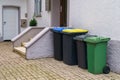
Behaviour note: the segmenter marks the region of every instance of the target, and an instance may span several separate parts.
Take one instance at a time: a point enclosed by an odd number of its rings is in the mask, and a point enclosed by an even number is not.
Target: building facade
[[[38,23],[38,27],[62,26],[66,26],[78,28],[81,28],[89,30],[89,33],[101,36],[110,37],[111,39],[111,41],[109,41],[107,54],[108,54],[107,58],[109,66],[110,66],[112,71],[119,73],[120,73],[120,66],[119,68],[120,60],[119,62],[120,54],[119,56],[120,50],[120,30],[119,32],[120,26],[120,2],[119,0],[107,0],[101,1],[103,0],[1,0],[0,3],[0,35],[2,40],[8,39],[5,37],[10,37],[10,35],[14,34],[16,35],[24,29],[27,27],[23,28],[21,26],[21,19],[26,19],[27,21],[27,26],[29,26],[29,21],[34,17],[35,17]],[[8,22],[4,21],[6,18],[4,15],[6,15],[14,13],[16,8],[17,8],[18,12],[16,12],[18,15],[18,23],[16,22],[18,25],[17,28],[15,27],[11,29],[10,31],[11,27],[10,25],[6,30],[5,26],[7,23]],[[6,10],[7,7],[13,7],[9,9],[14,9],[14,12],[9,13],[8,10],[9,12],[8,8],[7,11]],[[6,33],[10,33],[13,31],[18,31],[9,35]],[[10,20],[7,18],[7,20],[10,21],[12,21],[12,17]],[[37,13],[39,15],[34,15]],[[4,36],[4,35],[8,35],[9,36]],[[36,1],[37,1],[39,2],[37,3]],[[6,13],[7,13],[8,14],[3,14]],[[4,10],[5,9],[6,12]]]

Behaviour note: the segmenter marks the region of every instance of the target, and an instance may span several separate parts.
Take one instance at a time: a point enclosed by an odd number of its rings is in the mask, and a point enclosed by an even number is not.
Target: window
[[[41,17],[41,13],[42,5],[42,0],[35,0],[35,6],[34,15],[37,17]]]

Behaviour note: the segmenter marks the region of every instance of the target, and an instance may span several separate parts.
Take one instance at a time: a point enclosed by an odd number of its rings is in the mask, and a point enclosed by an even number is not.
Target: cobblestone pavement
[[[62,62],[54,60],[53,58],[49,58],[34,60],[25,60],[24,58],[13,52],[12,51],[12,44],[9,42],[4,42],[0,43],[0,80],[120,80],[120,75],[111,72],[110,74],[106,74],[94,75],[90,73],[86,70],[81,69],[76,66],[70,66],[66,65]]]

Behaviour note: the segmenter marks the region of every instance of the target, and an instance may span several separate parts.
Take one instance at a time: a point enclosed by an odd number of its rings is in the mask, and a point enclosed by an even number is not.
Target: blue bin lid
[[[63,27],[55,27],[52,29],[53,31],[62,32],[62,30],[66,29]]]

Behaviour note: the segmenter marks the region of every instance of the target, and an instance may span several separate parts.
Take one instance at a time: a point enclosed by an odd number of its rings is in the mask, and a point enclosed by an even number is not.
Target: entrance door
[[[67,26],[67,0],[60,0],[60,26]]]
[[[19,14],[18,16],[19,12],[18,14],[19,10],[19,8],[15,7],[3,7],[3,40],[10,40],[16,36],[17,36],[19,31],[18,32],[19,28],[19,22],[18,24],[19,18]]]

